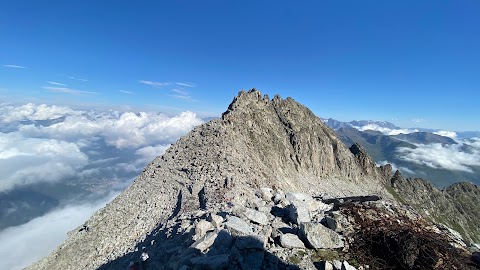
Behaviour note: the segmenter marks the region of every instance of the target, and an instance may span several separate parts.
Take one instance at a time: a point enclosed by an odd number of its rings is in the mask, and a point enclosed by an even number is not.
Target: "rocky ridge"
[[[347,229],[349,217],[317,199],[358,195],[380,195],[387,199],[391,198],[385,188],[391,173],[391,166],[378,167],[358,144],[349,149],[336,138],[335,134],[310,111],[290,98],[282,99],[276,95],[272,100],[255,90],[239,93],[222,117],[197,127],[149,164],[131,186],[77,229],[69,233],[67,241],[49,255],[28,269],[122,269],[132,260],[137,260],[143,246],[151,254],[150,267],[154,269],[217,269],[226,266],[237,269],[287,269],[320,267],[318,263],[344,269],[351,269],[348,262],[349,231],[337,232],[338,224]],[[318,250],[343,250],[347,247],[347,253],[331,257],[318,254]],[[402,208],[386,206],[385,200],[367,207],[381,207],[383,212]],[[322,236],[312,236],[322,231]],[[357,266],[366,267],[366,262]]]
[[[472,183],[456,183],[444,189],[440,190],[424,179],[418,178],[404,178],[398,170],[391,179],[391,185],[400,200],[413,207],[424,216],[434,221],[445,225],[461,234],[464,239],[472,243],[480,243],[480,220],[477,215],[480,211],[480,188]]]

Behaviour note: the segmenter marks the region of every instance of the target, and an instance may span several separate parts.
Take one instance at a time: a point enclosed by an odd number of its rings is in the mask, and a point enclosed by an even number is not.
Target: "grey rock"
[[[309,222],[311,221],[311,217],[310,213],[305,205],[299,203],[297,204],[292,204],[288,207],[289,211],[289,216],[295,223],[299,225],[302,223]]]
[[[243,255],[243,259],[241,263],[240,263],[243,270],[256,270],[261,269],[264,258],[264,254],[265,255],[263,251],[251,251]]]
[[[272,209],[272,206],[268,205],[260,207],[259,206],[258,211],[259,211],[263,213],[267,214],[267,216],[269,215]]]
[[[333,260],[333,262],[332,262],[335,269],[336,270],[341,270],[342,266],[342,262],[338,260]]]
[[[194,240],[204,236],[208,231],[212,231],[214,230],[214,226],[209,222],[205,220],[201,220],[196,224],[195,229],[195,233]]]
[[[213,245],[214,242],[218,235],[216,232],[212,232],[208,233],[204,236],[196,241],[191,245],[191,247],[197,249],[202,252],[205,252],[209,247]]]
[[[221,255],[196,257],[191,259],[190,262],[196,266],[200,267],[203,269],[221,269],[227,267],[229,264],[229,256],[226,254],[219,254]]]
[[[286,233],[288,234],[282,234],[280,237],[280,243],[282,247],[287,248],[305,248],[305,247],[304,243],[300,240],[298,236],[294,234]]]
[[[215,214],[212,214],[210,217],[210,221],[212,225],[216,228],[219,228],[222,224],[224,220],[223,217],[220,216]]]
[[[272,190],[271,188],[267,188],[263,187],[265,188],[260,188],[258,194],[264,201],[269,202],[271,201],[273,196],[272,194]]]
[[[327,211],[333,208],[333,205],[326,204],[320,201],[315,200],[311,195],[304,193],[298,193],[288,192],[290,193],[286,193],[286,198],[290,203],[291,204],[295,205],[299,205],[307,208],[309,212],[326,211]]]
[[[230,216],[226,222],[224,224],[225,228],[229,230],[232,236],[237,236],[252,235],[253,233],[253,227],[242,219],[235,216]]]
[[[301,231],[304,236],[308,241],[309,244],[314,248],[330,249],[341,248],[345,246],[340,236],[334,231],[318,223],[301,223]]]
[[[284,222],[283,222],[282,218],[278,217],[276,217],[272,222],[271,224],[272,228],[276,229],[283,228],[291,228],[291,226]]]
[[[251,249],[255,249],[262,250],[265,248],[264,243],[264,239],[262,236],[256,235],[252,235],[248,236],[240,236],[236,238],[235,242],[235,246],[240,250]]]
[[[252,221],[258,224],[262,225],[266,225],[270,223],[269,220],[269,219],[265,213],[258,211],[252,209],[246,208],[244,213],[247,218]]]
[[[225,252],[225,253],[229,251],[232,245],[233,239],[233,237],[229,234],[227,230],[221,230],[218,232],[218,236],[216,238],[212,247],[214,247],[221,252]]]
[[[334,270],[334,267],[332,263],[328,261],[322,261],[320,264],[320,268],[318,269],[325,270]]]
[[[297,201],[303,201],[301,202],[309,201],[313,200],[312,196],[308,194],[304,193],[292,192],[287,192],[285,195],[286,199],[292,202]]]
[[[335,219],[331,217],[326,216],[324,217],[326,224],[326,226],[330,229],[337,232],[341,231],[341,226]]]
[[[281,202],[281,201],[286,199],[286,196],[284,192],[280,190],[277,190],[274,195],[273,200],[275,204],[277,204]]]
[[[356,268],[352,266],[346,261],[345,260],[342,264],[341,270],[357,270]]]

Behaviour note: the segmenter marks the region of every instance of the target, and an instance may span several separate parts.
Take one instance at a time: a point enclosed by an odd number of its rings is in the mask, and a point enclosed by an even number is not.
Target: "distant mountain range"
[[[362,120],[359,121],[355,120],[348,122],[344,122],[340,121],[330,118],[326,119],[322,118],[321,119],[326,125],[335,130],[340,128],[347,127],[364,127],[368,125],[376,125],[379,127],[383,128],[396,129],[400,129],[400,128],[389,122],[384,121]]]
[[[439,130],[421,131],[414,131],[421,129],[415,128],[405,129],[398,127],[391,123],[383,121],[374,121],[368,120],[344,122],[329,118],[321,120],[334,130],[339,138],[348,146],[357,143],[363,146],[366,150],[378,164],[391,163],[405,175],[411,177],[421,177],[427,179],[437,187],[442,188],[457,182],[472,182],[476,184],[480,184],[480,166],[473,165],[469,166],[470,171],[464,170],[454,170],[431,165],[412,160],[404,156],[405,149],[415,149],[421,146],[431,146],[444,147],[449,150],[448,146],[466,154],[477,151],[467,144],[462,143],[471,141],[475,137],[480,137],[480,132],[475,131],[461,132],[456,132],[456,139],[433,133]],[[408,133],[397,133],[399,132],[410,132]],[[374,131],[368,128],[374,128]]]

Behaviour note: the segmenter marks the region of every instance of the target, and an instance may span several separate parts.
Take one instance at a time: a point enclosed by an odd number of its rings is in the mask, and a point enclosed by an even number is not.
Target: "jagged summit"
[[[98,211],[83,225],[70,233],[66,242],[50,255],[34,265],[29,269],[94,269],[131,251],[153,231],[160,228],[176,217],[199,210],[212,208],[228,199],[233,204],[243,205],[261,187],[308,193],[312,195],[328,194],[335,196],[385,194],[384,186],[390,177],[391,166],[377,168],[371,159],[360,146],[347,148],[324,123],[308,109],[291,98],[283,99],[278,95],[271,99],[254,89],[247,92],[241,91],[234,99],[220,119],[216,119],[197,127],[181,138],[162,155],[150,163],[132,185],[110,203]],[[88,233],[78,229],[88,227]]]

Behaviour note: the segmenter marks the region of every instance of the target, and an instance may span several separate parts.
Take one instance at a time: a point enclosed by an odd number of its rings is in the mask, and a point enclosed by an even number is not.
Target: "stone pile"
[[[273,190],[269,188],[260,188],[253,196],[246,199],[244,205],[232,204],[229,200],[203,211],[198,211],[189,215],[182,215],[171,221],[167,227],[167,239],[184,235],[175,241],[176,245],[175,249],[161,248],[156,249],[164,255],[157,269],[312,269],[357,269],[346,261],[334,260],[329,261],[316,255],[321,250],[330,250],[335,253],[348,248],[341,233],[350,227],[348,220],[338,211],[333,211],[333,204],[327,204],[304,193],[284,192],[280,190]],[[158,245],[162,245],[162,240],[158,239]],[[366,268],[360,265],[359,269]]]

